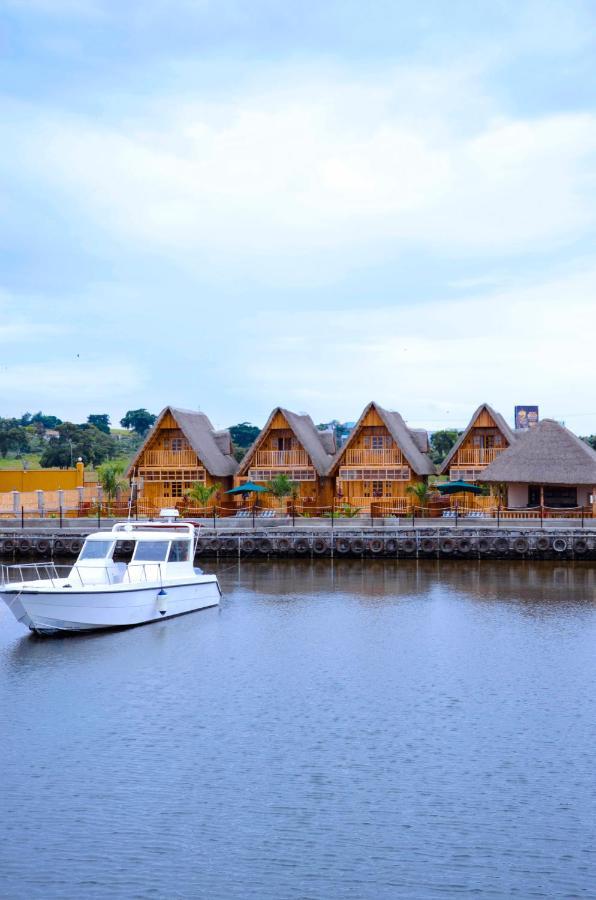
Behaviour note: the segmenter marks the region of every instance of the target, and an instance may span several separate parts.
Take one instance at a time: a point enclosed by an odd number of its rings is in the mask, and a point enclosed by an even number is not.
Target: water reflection
[[[593,896],[596,789],[592,763],[596,734],[596,614],[593,567],[587,563],[346,560],[248,561],[217,566],[224,591],[222,607],[126,631],[68,639],[30,639],[8,613],[0,615],[0,732],[3,737],[0,788],[0,893],[12,900],[169,897],[238,900],[293,900],[429,898],[476,894],[488,897]]]

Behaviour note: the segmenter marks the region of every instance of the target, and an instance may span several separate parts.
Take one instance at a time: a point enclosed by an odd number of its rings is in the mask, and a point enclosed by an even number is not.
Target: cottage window
[[[172,452],[181,452],[183,449],[184,442],[182,438],[172,438]]]

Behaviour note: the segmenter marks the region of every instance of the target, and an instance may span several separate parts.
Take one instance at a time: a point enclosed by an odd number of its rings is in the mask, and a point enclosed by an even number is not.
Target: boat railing
[[[62,566],[51,563],[36,563],[0,565],[0,586],[9,586],[17,584],[29,584],[41,581],[49,582],[53,588],[65,587],[64,581],[71,587],[99,587],[103,585],[136,584],[148,583],[161,585],[163,581],[165,563],[157,562],[138,563],[118,569],[111,565]]]

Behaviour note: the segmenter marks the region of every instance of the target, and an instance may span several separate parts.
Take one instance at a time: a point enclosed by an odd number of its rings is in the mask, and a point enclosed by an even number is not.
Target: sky
[[[594,354],[596,330],[596,5],[590,0],[465,0],[373,0],[366,4],[352,0],[119,0],[3,0],[0,26],[0,416],[42,410],[76,422],[106,411],[115,423],[131,407],[159,411],[165,404],[203,410],[219,428],[245,420],[261,425],[275,405],[310,413],[315,421],[355,420],[370,399],[401,412],[410,425],[431,429],[464,426],[479,403],[490,402],[511,422],[514,404],[531,404],[581,434],[596,433]]]

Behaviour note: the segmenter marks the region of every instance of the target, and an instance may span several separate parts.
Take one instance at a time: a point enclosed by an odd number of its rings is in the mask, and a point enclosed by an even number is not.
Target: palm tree
[[[418,482],[407,486],[406,492],[414,496],[418,502],[418,506],[422,508],[423,512],[423,517],[426,513],[426,509],[431,495],[433,491],[432,487],[428,484],[424,482]]]
[[[128,482],[124,476],[125,464],[122,460],[111,460],[104,463],[97,467],[98,478],[99,482],[108,501],[108,513],[110,503],[116,499],[121,490],[126,489]]]
[[[190,500],[195,501],[196,505],[200,507],[206,507],[213,496],[221,487],[221,483],[215,483],[209,486],[202,482],[195,482],[192,486],[186,493],[186,495]]]
[[[298,495],[299,486],[294,482],[284,473],[280,473],[273,478],[267,485],[269,491],[281,502],[286,497],[290,496],[294,498]]]

